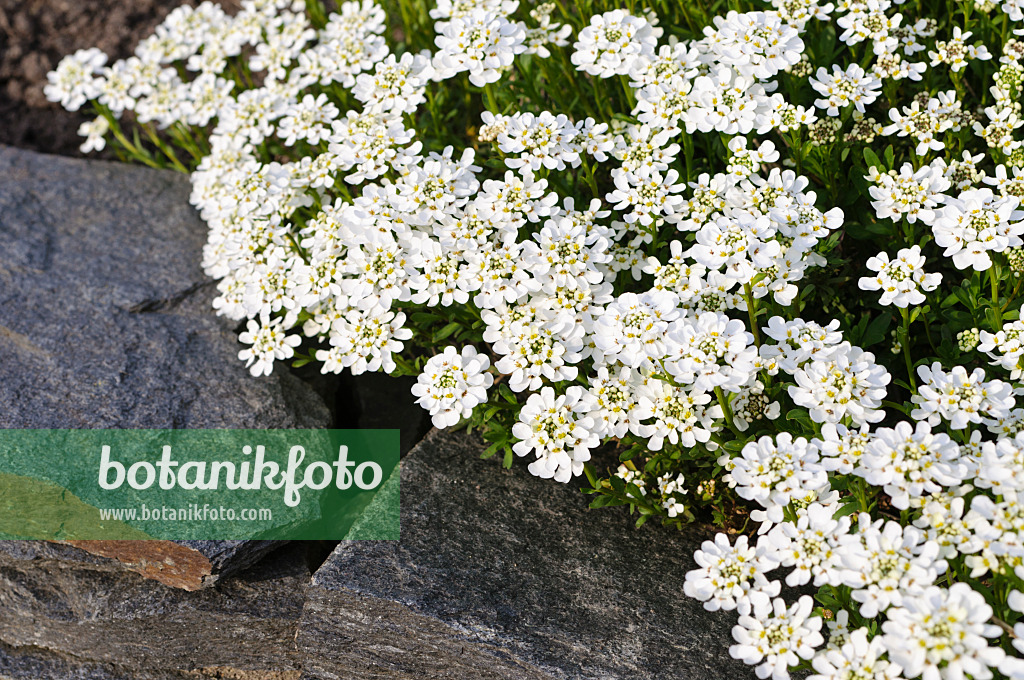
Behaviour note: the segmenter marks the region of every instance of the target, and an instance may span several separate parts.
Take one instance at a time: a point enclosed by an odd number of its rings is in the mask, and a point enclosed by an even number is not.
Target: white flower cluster
[[[733,656],[757,667],[757,676],[783,680],[800,663],[818,680],[1024,677],[1024,642],[1024,443],[1024,410],[1015,405],[1024,369],[1024,324],[999,279],[1024,274],[1024,150],[1019,137],[1024,42],[1005,38],[999,61],[969,30],[910,14],[912,4],[891,0],[773,0],[769,9],[716,16],[682,40],[652,12],[615,9],[568,25],[572,12],[548,3],[521,10],[518,0],[439,0],[431,10],[434,50],[391,52],[383,9],[371,0],[348,1],[316,24],[294,0],[244,0],[234,16],[209,3],[176,9],[132,57],[110,64],[99,50],[80,50],[57,65],[45,94],[73,111],[92,101],[101,116],[81,126],[87,150],[101,149],[128,119],[181,140],[199,158],[190,199],[210,228],[202,266],[218,283],[216,311],[243,326],[239,356],[257,377],[294,358],[319,362],[322,372],[418,371],[413,393],[438,428],[503,417],[505,454],[530,458],[530,473],[564,483],[580,477],[602,443],[626,444],[664,467],[623,462],[606,487],[649,513],[689,519],[692,499],[716,500],[726,486],[751,505],[758,533],[704,542],[684,590],[711,610],[737,610]],[[437,95],[448,87],[491,104],[503,78],[518,93],[548,58],[565,77],[594,90],[598,110],[473,110],[472,129],[445,137]],[[932,346],[941,360],[906,358],[906,374],[869,351],[887,331],[891,304],[905,322],[897,342]],[[1024,19],[1024,1],[979,2],[957,8],[985,14],[982,35]],[[893,146],[849,178],[836,170],[849,158],[834,142],[869,144],[877,135]],[[841,287],[877,292],[853,309],[882,308],[882,323],[839,323],[852,313],[826,292]],[[928,325],[912,340],[908,326],[928,309],[966,321],[944,337]],[[808,595],[787,602],[781,576],[789,587],[812,585],[832,615],[827,625]],[[844,193],[865,181],[869,198],[846,225]],[[992,88],[975,92],[961,80],[974,72],[994,72]],[[833,277],[850,252],[865,254],[853,276]],[[834,21],[835,49],[817,32],[814,24]],[[695,165],[694,140],[718,154]],[[606,88],[629,110],[606,112]],[[984,308],[981,273],[988,272],[992,300]],[[883,234],[889,239],[864,248],[850,242]],[[968,270],[963,287],[949,282],[956,270]],[[896,96],[907,85],[919,92],[909,102]],[[700,474],[672,467],[695,460]]]

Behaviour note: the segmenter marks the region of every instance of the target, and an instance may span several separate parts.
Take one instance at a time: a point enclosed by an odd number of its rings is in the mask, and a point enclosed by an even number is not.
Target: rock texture
[[[279,541],[175,541],[69,541],[68,544],[94,555],[115,560],[123,567],[172,587],[193,591],[213,585],[217,580],[254,564],[269,552],[281,545]]]
[[[353,390],[346,404],[339,404],[338,418],[343,419],[346,414],[341,411],[348,404],[355,413],[355,419],[351,426],[361,429],[400,429],[400,455],[405,456],[423,437],[431,428],[431,420],[428,412],[416,403],[410,389],[416,382],[416,376],[391,377],[382,373],[364,373],[357,376],[346,376],[353,386]]]
[[[35,542],[0,542],[0,678],[30,679],[165,680],[191,678],[219,678],[297,680],[301,662],[293,641],[303,602],[303,588],[309,577],[305,547],[297,542],[286,546],[253,569],[199,593],[186,593],[120,569],[113,563],[69,546]]]
[[[237,358],[239,346],[231,323],[215,316],[210,305],[215,288],[199,268],[206,230],[188,203],[189,184],[185,176],[121,164],[65,159],[0,147],[0,425],[5,428],[285,428],[330,426],[332,416],[314,391],[283,369],[268,378],[254,379]],[[130,542],[124,543],[82,542],[79,548],[123,562],[127,567],[168,584],[189,589],[210,585],[222,574],[248,566],[274,546],[268,542]]]
[[[58,158],[0,147],[0,363],[4,374],[0,384],[0,427],[179,428],[226,427],[275,428],[327,426],[331,417],[318,395],[283,369],[268,378],[254,379],[237,358],[239,346],[231,323],[215,316],[209,306],[216,289],[199,267],[206,230],[188,203],[189,183],[183,175],[121,164]]]
[[[693,567],[691,553],[707,535],[699,531],[681,533],[650,525],[637,531],[623,512],[615,510],[586,511],[586,498],[574,488],[532,477],[521,466],[503,472],[498,459],[480,460],[481,440],[461,433],[432,432],[402,463],[401,542],[343,542],[312,578],[297,640],[304,657],[303,678],[355,680],[441,678],[485,680],[598,679],[718,680],[751,677],[750,669],[729,657],[731,616],[704,611],[700,603],[683,596],[684,574]]]

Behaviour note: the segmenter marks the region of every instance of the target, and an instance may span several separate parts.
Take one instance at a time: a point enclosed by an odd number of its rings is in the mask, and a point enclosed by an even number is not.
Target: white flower
[[[939,548],[936,543],[924,540],[924,533],[914,527],[903,527],[896,521],[872,520],[866,513],[858,517],[856,532],[841,538],[842,562],[845,569],[842,575],[844,584],[854,589],[851,598],[861,604],[859,612],[862,617],[873,618],[891,606],[900,606],[905,598],[919,594],[947,569],[945,561],[938,558]]]
[[[841,584],[841,555],[838,549],[840,537],[848,533],[850,526],[850,517],[833,518],[837,507],[812,503],[795,523],[787,521],[778,524],[767,534],[766,539],[774,548],[774,557],[783,568],[794,567],[785,580],[790,588],[812,582],[816,587],[826,584],[837,585]]]
[[[748,134],[757,126],[759,135],[767,133],[774,125],[758,125],[759,117],[765,117],[772,109],[772,102],[768,96],[764,85],[756,83],[752,77],[744,76],[729,66],[720,64],[714,66],[707,75],[700,75],[692,81],[692,88],[687,97],[688,104],[681,117],[686,123],[686,130],[690,135],[695,131],[707,132],[716,131],[728,134]]]
[[[639,374],[627,366],[618,366],[617,370],[604,366],[599,366],[595,375],[590,377],[590,387],[586,396],[590,410],[588,414],[594,422],[593,432],[603,437],[624,437],[629,430],[637,431],[639,427],[637,392],[642,382]]]
[[[724,478],[740,497],[756,502],[768,510],[767,517],[769,521],[776,524],[783,521],[783,511],[790,503],[792,499],[810,491],[817,492],[828,488],[827,472],[818,464],[819,459],[818,450],[803,437],[794,439],[791,434],[784,432],[777,435],[774,442],[770,436],[763,436],[744,445],[738,457],[721,456],[718,463],[730,472]]]
[[[553,387],[544,386],[539,393],[532,394],[520,412],[519,421],[513,427],[512,433],[519,441],[512,446],[517,455],[524,456],[532,451],[538,459],[529,465],[530,472],[542,478],[551,478],[564,483],[583,472],[584,463],[590,459],[590,451],[598,445],[599,439],[591,431],[594,422],[580,411],[586,406],[582,399],[584,392],[580,386],[569,386],[565,394],[556,396]]]
[[[841,41],[851,46],[866,40],[871,40],[873,44],[873,49],[876,54],[885,51],[886,44],[890,41],[890,32],[898,28],[902,20],[902,14],[886,15],[885,11],[890,5],[889,0],[865,0],[850,6],[848,13],[838,18],[837,23],[839,27],[845,29],[839,37]]]
[[[915,428],[905,421],[897,424],[895,429],[883,428],[876,430],[860,461],[860,468],[855,472],[873,485],[881,487],[890,497],[894,507],[901,510],[910,508],[912,500],[920,499],[925,493],[933,494],[941,492],[944,487],[956,486],[965,480],[968,471],[967,466],[960,462],[960,447],[944,433],[932,433],[930,425],[926,422],[918,422]]]
[[[809,409],[811,419],[820,423],[838,423],[847,415],[858,425],[878,422],[884,418],[884,412],[879,409],[891,377],[884,367],[875,363],[873,354],[844,342],[828,360],[813,360],[795,372],[794,377],[797,384],[788,387],[789,394],[795,403]]]
[[[634,433],[641,437],[649,439],[647,447],[654,451],[661,451],[666,439],[673,445],[680,445],[685,448],[694,448],[698,442],[707,444],[713,432],[720,428],[714,424],[715,419],[723,417],[721,407],[717,404],[710,406],[711,396],[699,390],[687,390],[664,381],[651,378],[637,388],[637,406],[635,414],[638,420],[652,419],[653,423],[637,425]]]
[[[67,111],[77,111],[86,101],[98,97],[100,93],[101,81],[95,77],[107,61],[107,55],[97,48],[81,49],[61,59],[55,70],[47,74],[48,83],[44,88],[44,93],[49,101],[59,102]]]
[[[667,131],[658,131],[646,125],[641,126],[629,125],[625,131],[625,135],[616,135],[611,141],[614,146],[611,152],[614,157],[622,162],[622,168],[630,172],[667,171],[680,150],[679,144],[668,144],[671,137]]]
[[[947,493],[942,493],[927,497],[918,503],[921,507],[920,516],[914,522],[914,526],[924,531],[926,540],[936,543],[939,547],[939,556],[945,559],[953,559],[963,553],[973,552],[975,537],[973,527],[977,525],[974,517],[969,522],[965,518],[965,498],[952,495],[961,492],[962,487]]]
[[[708,47],[719,63],[729,65],[745,76],[765,80],[773,78],[781,71],[798,63],[805,46],[797,28],[784,21],[777,12],[766,12],[756,11],[741,14],[730,10],[725,17],[717,16],[713,18],[714,28],[707,26],[703,30]]]
[[[382,34],[387,24],[384,9],[372,0],[354,0],[341,3],[338,11],[329,14],[327,23],[320,33],[320,41],[316,46],[301,53],[298,58],[298,67],[293,71],[306,72],[323,86],[335,81],[347,88],[353,87],[358,74],[371,68],[389,52]]]
[[[435,427],[442,428],[454,426],[464,417],[468,417],[476,406],[487,401],[487,388],[491,386],[494,378],[486,371],[490,364],[488,357],[484,354],[478,353],[475,347],[467,344],[460,353],[452,346],[446,347],[442,354],[436,355],[427,361],[411,393],[419,398],[415,401],[430,413]]]
[[[988,60],[993,57],[984,44],[967,45],[966,41],[972,36],[972,32],[963,32],[959,26],[953,26],[953,38],[948,41],[936,41],[934,51],[929,50],[928,55],[931,59],[931,66],[936,66],[942,63],[949,64],[953,73],[965,69],[968,61],[973,59]]]
[[[895,259],[890,261],[887,254],[883,252],[867,260],[866,265],[870,270],[877,272],[876,276],[859,278],[858,285],[860,289],[870,291],[882,290],[880,304],[885,305],[891,304],[903,308],[924,303],[926,299],[922,291],[929,292],[937,288],[941,280],[941,274],[926,274],[923,269],[925,260],[918,245],[898,251]]]
[[[904,107],[902,114],[897,108],[890,109],[889,114],[892,123],[882,129],[882,134],[887,136],[896,133],[901,137],[911,136],[919,142],[914,152],[919,156],[923,156],[931,150],[940,150],[944,148],[944,143],[936,138],[946,131],[960,129],[956,115],[960,108],[960,103],[956,99],[956,92],[952,91],[939,92],[937,98],[931,98],[923,105],[916,98],[909,107]]]
[[[81,153],[88,153],[92,151],[100,151],[105,147],[106,143],[105,135],[109,129],[109,122],[105,117],[101,116],[91,121],[84,122],[78,129],[78,134],[87,138],[80,148]]]
[[[503,16],[489,12],[481,7],[449,21],[434,41],[440,50],[434,55],[434,67],[446,76],[468,70],[470,83],[479,87],[498,81],[504,70],[511,66],[515,56],[525,51],[525,26],[519,22],[510,22]]]
[[[391,355],[404,349],[403,341],[412,337],[412,331],[403,327],[406,318],[403,312],[396,313],[377,305],[363,309],[351,308],[332,321],[329,339],[331,350],[317,350],[316,359],[325,363],[321,372],[339,372],[347,366],[354,376],[367,371],[374,372],[382,370],[389,373],[397,367]]]
[[[503,120],[505,126],[496,137],[500,150],[511,157],[505,159],[506,166],[521,172],[536,172],[543,168],[551,170],[564,170],[567,164],[573,167],[580,166],[580,148],[577,144],[578,128],[563,114],[557,115],[544,111],[538,114],[530,112],[516,114]]]
[[[640,57],[653,58],[658,39],[662,33],[662,29],[653,26],[644,18],[634,16],[622,10],[613,10],[600,15],[592,16],[589,25],[580,32],[570,60],[578,69],[592,75],[606,78],[616,75],[628,75]]]
[[[250,318],[247,323],[247,330],[238,335],[241,342],[252,346],[238,352],[239,359],[245,361],[253,376],[269,375],[272,373],[274,361],[287,359],[294,356],[294,350],[301,342],[301,338],[298,334],[288,335],[284,326],[284,320],[281,316],[273,319],[264,314],[259,321]]]
[[[998,495],[1007,496],[1015,492],[1024,491],[1024,433],[1018,433],[1012,437],[1004,437],[995,442],[982,442],[980,460],[978,464],[978,477],[974,483],[978,488],[991,488]]]
[[[954,366],[950,372],[943,371],[940,362],[935,362],[930,366],[919,366],[917,370],[922,382],[912,400],[917,407],[911,413],[911,417],[917,420],[925,420],[933,426],[938,425],[944,418],[952,429],[965,429],[969,423],[993,423],[996,419],[1008,417],[1014,405],[1012,385],[999,380],[985,381],[985,371],[978,367],[969,374],[963,366]]]
[[[932,226],[937,246],[945,248],[944,255],[951,256],[956,267],[962,269],[972,267],[979,272],[992,267],[991,252],[1002,252],[1011,247],[1024,245],[1020,237],[1024,232],[1024,212],[1018,210],[1020,199],[1014,196],[996,197],[989,188],[964,191],[957,198],[948,198]]]
[[[833,636],[829,637],[829,648],[823,653],[816,655],[812,661],[816,674],[809,676],[807,680],[897,680],[900,676],[901,670],[899,666],[881,658],[888,651],[880,635],[869,638],[867,628],[859,628],[849,633],[840,645],[833,645]]]
[[[789,321],[775,315],[768,320],[768,326],[761,328],[768,337],[779,343],[775,345],[764,343],[760,349],[760,356],[765,359],[777,360],[780,369],[792,374],[799,370],[802,365],[811,360],[826,361],[837,355],[842,343],[842,334],[839,330],[839,320],[834,320],[824,327],[814,321],[805,321],[799,318]]]
[[[840,109],[853,104],[858,112],[864,113],[866,106],[872,104],[880,93],[882,82],[872,75],[866,75],[863,69],[857,64],[851,64],[844,70],[840,65],[833,65],[831,74],[824,68],[819,68],[815,78],[810,78],[809,82],[814,90],[823,97],[814,101],[818,108],[825,109],[828,116],[838,116]]]
[[[812,615],[814,605],[811,597],[804,595],[788,609],[785,601],[780,598],[771,599],[768,595],[756,594],[751,599],[754,604],[752,615],[740,615],[738,624],[733,629],[733,636],[738,644],[730,646],[729,655],[755,667],[757,678],[771,678],[775,680],[788,680],[790,676],[788,668],[814,656],[815,648],[823,644],[824,640],[820,633],[822,617]]]
[[[898,173],[894,170],[882,174],[873,166],[866,178],[874,184],[868,188],[877,218],[898,220],[904,216],[912,224],[919,220],[927,225],[933,225],[937,212],[936,207],[948,198],[942,193],[950,188],[950,181],[946,178],[940,160],[915,170],[910,163],[904,163]]]
[[[738,536],[734,545],[730,545],[728,535],[719,532],[713,541],[707,540],[703,541],[700,549],[694,552],[694,560],[699,568],[686,573],[684,587],[684,595],[704,602],[704,608],[709,611],[738,609],[741,614],[748,614],[751,610],[750,594],[758,591],[772,598],[780,593],[781,585],[777,580],[769,582],[765,575],[775,568],[775,561],[770,559],[763,546],[750,546],[746,535]]]
[[[368,112],[384,112],[413,113],[425,99],[424,93],[427,84],[435,73],[429,58],[421,54],[414,54],[407,52],[399,59],[393,54],[376,63],[373,74],[360,74],[352,91],[354,97],[365,104]]]
[[[542,3],[530,11],[530,15],[539,25],[535,28],[526,28],[526,54],[535,54],[542,58],[547,58],[551,56],[549,46],[563,47],[568,45],[568,38],[572,33],[572,27],[567,24],[560,24],[551,22],[551,15],[555,8],[554,3]]]
[[[904,598],[901,606],[890,610],[882,627],[890,661],[901,667],[905,677],[921,677],[948,680],[958,680],[968,676],[979,680],[993,677],[991,670],[1003,662],[1005,654],[998,646],[989,646],[987,639],[1001,636],[1001,628],[988,622],[993,612],[982,594],[973,590],[969,583],[955,583],[948,589],[932,586],[917,595]]]
[[[666,370],[680,382],[704,391],[712,391],[718,386],[730,392],[737,392],[750,381],[755,372],[755,362],[757,351],[753,335],[747,331],[744,323],[719,312],[703,312],[695,319],[687,318],[681,319],[672,324],[667,335],[670,345],[670,351],[665,363]]]
[[[730,407],[733,413],[733,424],[741,432],[746,432],[753,423],[764,420],[771,421],[779,417],[781,413],[781,404],[777,401],[771,402],[765,392],[765,385],[759,380],[755,379],[752,384],[745,385],[731,402]]]
[[[637,223],[645,227],[658,224],[663,218],[672,218],[685,200],[678,194],[685,188],[685,184],[679,182],[679,172],[673,168],[664,174],[654,170],[631,172],[616,168],[612,173],[616,189],[606,195],[606,199],[615,209],[626,213],[623,219],[629,224]]]
[[[286,146],[292,146],[299,140],[304,140],[313,145],[317,145],[322,140],[327,138],[330,123],[338,116],[339,112],[336,106],[327,100],[327,94],[321,94],[316,97],[306,94],[301,102],[290,107],[280,122],[277,134],[283,141]]]
[[[633,293],[624,293],[606,307],[604,313],[597,318],[592,336],[592,341],[608,363],[619,362],[632,368],[653,367],[668,354],[668,346],[666,336],[670,323],[679,317],[678,298],[674,293],[652,289],[640,295]]]
[[[493,352],[502,356],[495,363],[495,367],[502,373],[510,376],[509,385],[514,392],[540,389],[545,381],[574,380],[578,374],[577,362],[581,359],[580,352],[583,348],[582,338],[574,334],[568,335],[557,332],[550,323],[549,312],[531,305],[519,305],[509,308],[502,302],[495,309],[482,311],[482,318],[487,327],[483,336],[484,341],[492,343]]]
[[[850,429],[841,424],[825,423],[821,428],[823,440],[815,439],[811,442],[819,448],[822,457],[821,462],[823,468],[830,472],[837,472],[842,475],[852,474],[860,465],[860,460],[865,453],[872,438],[869,425],[865,424],[858,429]]]
[[[696,244],[686,253],[696,261],[710,270],[722,270],[727,277],[741,284],[748,283],[756,274],[756,270],[771,267],[774,259],[782,253],[780,243],[772,238],[775,234],[771,221],[766,215],[756,215],[745,210],[738,210],[727,216],[722,216],[703,225],[696,233]]]
[[[464,0],[438,0],[435,7],[429,10],[429,16],[436,20],[435,27],[438,33],[442,32],[448,20],[467,16],[480,9],[498,16],[506,17],[514,13],[519,4],[518,0],[473,0],[468,2]]]

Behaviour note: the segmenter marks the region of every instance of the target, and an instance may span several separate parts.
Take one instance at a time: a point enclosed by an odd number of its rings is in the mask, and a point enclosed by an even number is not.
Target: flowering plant
[[[529,458],[529,472],[562,483],[585,476],[594,507],[624,505],[639,517],[676,525],[710,516],[727,529],[698,550],[684,590],[711,610],[737,610],[732,655],[777,680],[808,668],[816,680],[1024,677],[1024,511],[1024,412],[1014,400],[1023,391],[1024,147],[1018,133],[1024,75],[1024,1],[793,0],[706,2],[531,3],[508,0],[397,1],[383,8],[370,0],[345,2],[331,13],[317,0],[246,0],[234,16],[209,3],[176,9],[132,57],[109,65],[97,49],[66,57],[50,76],[47,95],[73,111],[89,102],[98,116],[82,127],[86,151],[114,142],[125,157],[191,172],[193,203],[211,229],[202,265],[218,281],[217,313],[245,324],[240,355],[255,375],[269,374],[280,361],[320,364],[324,373],[378,371],[419,375],[414,394],[439,428],[463,424],[482,430],[491,454]],[[591,458],[600,451],[618,456],[617,469],[605,470]],[[779,579],[816,594],[788,598]]]

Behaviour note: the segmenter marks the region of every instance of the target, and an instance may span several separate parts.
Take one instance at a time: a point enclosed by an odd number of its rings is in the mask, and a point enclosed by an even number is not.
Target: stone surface
[[[0,147],[0,404],[0,428],[316,428],[330,426],[333,417],[315,391],[283,369],[266,378],[253,378],[237,358],[239,346],[232,322],[216,317],[209,305],[216,288],[199,267],[206,229],[188,203],[189,183],[183,175],[122,164],[67,159]],[[76,542],[80,548],[124,562],[130,568],[178,587],[192,589],[212,584],[219,575],[250,565],[273,546],[267,542],[195,542],[180,544],[149,542]]]
[[[461,433],[432,432],[402,463],[401,542],[343,542],[311,579],[297,641],[304,657],[303,678],[356,680],[421,678],[534,679],[724,680],[753,677],[749,669],[727,655],[733,616],[706,612],[700,603],[682,595],[685,572],[694,567],[691,554],[707,534],[698,529],[682,533],[650,525],[638,530],[620,509],[586,510],[587,500],[577,489],[530,476],[522,464],[506,472],[498,459],[480,460],[481,440]]]
[[[69,541],[68,544],[94,555],[115,560],[123,567],[172,587],[193,591],[213,585],[219,579],[252,565],[281,544],[277,541],[237,540],[232,541]]]
[[[0,147],[0,366],[4,367],[0,388],[0,427],[179,428],[223,427],[276,428],[328,426],[332,417],[316,393],[283,369],[266,378],[253,378],[236,357],[240,348],[232,323],[214,315],[210,306],[216,288],[199,267],[206,229],[188,203],[189,181],[180,174],[121,164],[60,158]]]
[[[364,373],[357,376],[345,375],[343,379],[350,382],[352,387],[350,401],[339,405],[338,419],[355,419],[351,426],[363,429],[400,429],[400,449],[402,457],[413,448],[431,428],[431,420],[428,412],[416,403],[410,389],[416,382],[416,376],[391,377],[382,373]],[[355,413],[343,413],[346,406]]]
[[[192,678],[234,678],[254,680],[297,680],[301,663],[294,640],[303,600],[303,589],[310,576],[304,544],[290,543],[260,563],[258,567],[197,593],[183,592],[118,568],[112,563],[69,546],[36,542],[7,542],[0,545],[0,678],[75,678],[103,680],[162,680]]]

